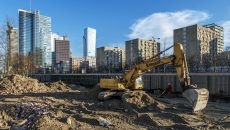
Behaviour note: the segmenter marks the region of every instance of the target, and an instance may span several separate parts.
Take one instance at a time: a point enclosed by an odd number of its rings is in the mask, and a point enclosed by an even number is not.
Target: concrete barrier
[[[207,88],[209,91],[211,95],[219,95],[230,96],[230,74],[228,73],[191,73],[190,75],[192,84],[196,84],[200,88]],[[31,77],[35,78],[41,81],[42,82],[52,82],[61,80],[66,83],[73,84],[77,84],[87,86],[93,86],[97,84],[101,78],[114,78],[117,76],[122,76],[122,74],[101,74],[95,73],[97,74],[45,74],[47,75],[41,74],[31,75]],[[144,87],[146,89],[164,89],[167,85],[168,82],[172,83],[174,91],[179,92],[181,91],[179,81],[176,74],[172,73],[148,73],[143,75]]]

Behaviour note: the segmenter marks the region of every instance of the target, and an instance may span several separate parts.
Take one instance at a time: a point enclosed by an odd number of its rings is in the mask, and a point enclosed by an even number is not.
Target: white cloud
[[[224,22],[220,25],[224,27],[224,45],[225,47],[230,46],[230,21],[226,21]]]
[[[130,28],[132,32],[127,36],[130,38],[140,38],[149,39],[153,37],[161,38],[162,41],[165,41],[171,45],[173,41],[173,29],[174,29],[198,23],[206,20],[210,18],[210,15],[207,13],[202,11],[188,10],[182,10],[184,11],[170,12],[164,12],[154,13],[144,18],[142,18],[136,21]]]

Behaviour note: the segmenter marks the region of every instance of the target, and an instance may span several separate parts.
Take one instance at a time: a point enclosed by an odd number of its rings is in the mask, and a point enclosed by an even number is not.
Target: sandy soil
[[[28,129],[37,129],[42,130],[46,129],[53,130],[86,129],[120,129],[154,129],[158,130],[188,129],[186,130],[195,129],[230,129],[230,104],[220,100],[215,102],[209,102],[207,108],[200,112],[195,114],[191,112],[191,107],[184,98],[161,98],[159,99],[147,92],[141,91],[135,91],[126,96],[121,99],[113,99],[105,101],[100,101],[97,99],[97,95],[100,90],[99,88],[95,87],[91,89],[75,85],[67,85],[61,82],[58,82],[47,84],[40,83],[36,80],[25,77],[15,76],[0,81],[0,129],[11,129],[15,130]]]

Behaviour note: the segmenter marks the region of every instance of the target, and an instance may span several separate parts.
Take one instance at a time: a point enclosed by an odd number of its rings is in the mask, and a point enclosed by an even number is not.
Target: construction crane
[[[136,65],[132,68],[126,73],[124,73],[123,77],[119,79],[100,79],[100,83],[99,84],[100,88],[105,89],[107,90],[99,93],[98,98],[104,100],[108,99],[114,95],[118,95],[122,96],[126,92],[124,91],[129,90],[133,91],[143,89],[143,86],[142,79],[140,78],[142,74],[151,70],[154,68],[165,64],[172,63],[175,68],[176,68],[176,72],[180,82],[180,86],[181,86],[183,92],[183,96],[188,100],[193,107],[193,111],[195,112],[200,111],[206,107],[208,100],[209,96],[209,92],[207,89],[203,88],[197,88],[197,86],[191,84],[188,69],[186,58],[183,50],[183,46],[179,43],[175,43],[174,45],[170,47],[151,58]],[[160,54],[173,47],[174,47],[173,55],[168,56],[160,58]]]

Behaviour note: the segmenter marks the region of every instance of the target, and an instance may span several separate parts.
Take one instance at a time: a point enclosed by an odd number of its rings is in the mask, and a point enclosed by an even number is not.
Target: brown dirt
[[[17,75],[13,75],[1,80],[0,81],[1,96],[0,101],[0,129],[36,129],[41,130],[45,129],[54,130],[61,130],[94,129],[98,130],[109,129],[154,129],[158,130],[163,129],[167,130],[176,129],[186,129],[190,130],[197,129],[230,129],[229,109],[230,104],[221,104],[210,102],[207,108],[203,112],[196,114],[191,113],[191,107],[188,106],[183,98],[158,99],[149,93],[144,91],[138,91],[130,92],[123,96],[122,99],[113,99],[105,101],[101,101],[97,100],[97,95],[101,90],[96,86],[91,89],[76,85],[67,85],[60,81],[58,82],[45,84],[41,83],[34,79]],[[105,120],[111,124],[107,126],[100,126],[101,119]]]
[[[47,92],[60,91],[66,91],[70,89],[64,84],[64,83],[60,81],[52,83],[48,83],[46,86],[44,83],[40,83],[38,80],[23,76],[19,75],[12,75],[10,76],[9,76],[0,80],[0,94],[15,94],[30,93],[28,92],[35,93]]]
[[[138,111],[138,112],[142,112],[151,110],[156,111],[161,111],[165,109],[167,107],[164,104],[154,99],[152,95],[151,97],[151,94],[149,94],[144,91],[138,90],[140,91],[134,91],[128,92],[128,93],[123,95],[122,100],[126,106],[133,110],[134,109]]]

